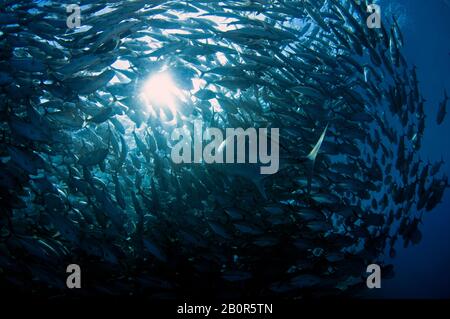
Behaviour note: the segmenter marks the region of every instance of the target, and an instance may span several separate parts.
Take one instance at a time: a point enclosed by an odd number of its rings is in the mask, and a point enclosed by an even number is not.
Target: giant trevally
[[[144,295],[156,298],[208,297],[212,299],[234,296],[305,298],[335,295],[357,295],[362,289],[367,264],[379,263],[385,276],[393,272],[384,258],[385,251],[395,257],[397,241],[406,245],[420,243],[422,215],[438,206],[448,186],[448,179],[442,172],[443,162],[424,162],[421,147],[427,112],[416,69],[401,52],[409,39],[401,34],[402,24],[395,18],[383,20],[380,30],[366,27],[367,1],[255,1],[241,0],[229,1],[195,0],[183,3],[175,1],[80,1],[80,25],[73,28],[68,7],[73,1],[2,0],[0,34],[0,286],[56,298],[70,294],[61,280],[61,265],[79,263],[89,274],[89,284],[69,292],[77,296],[97,294]],[[171,155],[175,129],[191,130],[196,120],[224,132],[229,128],[279,129],[279,169],[273,174],[261,175],[261,163],[175,163]],[[443,123],[448,98],[446,94],[438,109],[437,124]],[[227,140],[218,151],[226,150]]]

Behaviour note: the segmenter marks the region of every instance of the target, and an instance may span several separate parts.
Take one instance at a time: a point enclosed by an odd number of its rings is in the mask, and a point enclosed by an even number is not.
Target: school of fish
[[[402,55],[403,35],[395,18],[386,16],[378,30],[366,27],[367,1],[315,0],[210,0],[176,1],[165,0],[101,1],[81,0],[81,26],[73,29],[67,27],[69,1],[38,1],[0,0],[0,285],[16,291],[57,297],[67,295],[143,295],[157,299],[193,297],[232,298],[255,296],[297,298],[359,294],[365,286],[366,265],[380,263],[384,278],[393,274],[393,266],[384,262],[387,253],[394,257],[400,240],[404,247],[421,242],[420,225],[425,214],[438,206],[449,183],[441,168],[444,162],[422,161],[420,151],[428,106],[420,91],[416,70]],[[170,157],[172,129],[185,125],[190,131],[196,118],[212,128],[251,127],[280,128],[280,171],[273,175],[252,174],[254,165],[174,164]],[[140,97],[145,79],[167,69],[186,98],[178,98],[175,112],[156,104],[149,108]],[[66,290],[66,265],[77,264],[85,271],[82,290]],[[437,125],[445,121],[448,97],[446,92],[438,109]]]

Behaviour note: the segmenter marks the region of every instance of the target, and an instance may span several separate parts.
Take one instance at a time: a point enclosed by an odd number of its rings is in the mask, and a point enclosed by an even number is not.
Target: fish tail
[[[85,129],[89,123],[89,119],[85,119],[83,122],[83,124],[81,128],[81,129]]]

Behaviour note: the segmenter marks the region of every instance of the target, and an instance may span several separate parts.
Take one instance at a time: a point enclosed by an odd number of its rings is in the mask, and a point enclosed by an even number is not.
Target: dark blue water
[[[402,0],[400,1],[380,1],[382,14],[386,15],[391,12],[397,15],[404,31],[405,43],[404,54],[408,63],[417,65],[421,89],[426,100],[427,128],[423,142],[422,159],[439,160],[442,155],[445,161],[444,171],[450,176],[450,117],[446,119],[441,126],[436,126],[436,118],[439,101],[443,99],[444,89],[450,92],[450,0]],[[389,261],[395,264],[396,277],[382,283],[382,289],[374,294],[390,298],[450,298],[450,192],[446,191],[443,203],[430,213],[425,214],[422,227],[423,239],[419,245],[405,249],[399,247],[396,258]]]

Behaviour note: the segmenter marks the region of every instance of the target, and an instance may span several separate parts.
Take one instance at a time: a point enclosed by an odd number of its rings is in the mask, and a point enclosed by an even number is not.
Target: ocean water
[[[53,295],[55,286],[66,294],[64,266],[73,260],[83,262],[82,266],[88,268],[88,295],[103,292],[121,295],[126,294],[136,288],[141,294],[152,293],[157,297],[178,296],[195,292],[197,283],[199,294],[205,298],[205,292],[211,291],[218,296],[228,296],[240,293],[250,295],[270,292],[275,297],[298,287],[305,288],[306,295],[320,296],[322,292],[320,288],[321,282],[316,275],[320,274],[325,278],[324,285],[334,294],[340,292],[342,282],[350,287],[355,274],[359,277],[367,260],[377,260],[378,255],[372,255],[376,250],[367,233],[373,231],[373,236],[383,236],[373,230],[380,225],[378,216],[369,214],[366,223],[364,214],[353,220],[346,217],[355,232],[354,243],[346,244],[344,239],[341,247],[334,247],[333,241],[321,233],[342,235],[345,231],[343,226],[315,224],[306,218],[298,223],[305,235],[298,233],[297,220],[293,223],[286,217],[289,206],[283,200],[283,195],[302,209],[307,205],[313,206],[313,221],[319,220],[327,213],[327,224],[336,222],[331,217],[335,204],[348,205],[347,194],[342,193],[342,198],[333,195],[334,190],[327,193],[320,183],[313,185],[313,193],[303,191],[312,186],[303,173],[296,169],[289,172],[284,180],[274,180],[269,198],[259,183],[260,179],[255,177],[255,167],[232,167],[228,170],[213,172],[198,166],[187,166],[180,168],[168,161],[169,145],[167,136],[172,124],[167,120],[172,114],[176,121],[182,118],[174,115],[183,113],[183,120],[188,126],[194,118],[212,119],[217,111],[225,118],[226,113],[235,114],[239,112],[219,106],[210,104],[208,100],[214,100],[222,94],[222,102],[225,96],[247,114],[257,117],[271,116],[266,105],[263,111],[257,105],[238,103],[251,100],[254,96],[238,85],[251,87],[255,84],[264,86],[268,83],[260,82],[248,83],[248,78],[237,79],[236,74],[242,75],[242,70],[233,69],[220,70],[228,74],[208,78],[223,84],[226,89],[217,89],[218,85],[214,82],[209,83],[214,91],[199,90],[201,79],[209,68],[226,66],[234,63],[231,58],[235,52],[225,51],[214,60],[203,59],[200,54],[194,54],[178,63],[176,54],[171,55],[162,51],[144,63],[128,51],[118,51],[122,38],[132,37],[132,32],[109,38],[102,43],[102,36],[109,30],[102,30],[102,25],[95,25],[101,33],[100,37],[91,36],[78,42],[83,36],[83,30],[78,38],[65,29],[64,20],[52,21],[60,27],[63,21],[61,30],[54,31],[60,37],[67,37],[71,41],[61,42],[71,58],[63,61],[58,61],[49,73],[52,76],[45,93],[58,101],[75,101],[85,106],[77,114],[83,114],[79,127],[63,114],[62,119],[78,128],[60,126],[59,130],[69,132],[77,142],[70,145],[69,151],[73,157],[67,166],[61,163],[61,157],[55,156],[53,165],[60,165],[62,175],[51,176],[51,182],[61,189],[59,193],[46,190],[24,193],[17,189],[17,193],[25,198],[29,195],[25,202],[29,207],[17,209],[13,219],[19,230],[19,235],[9,236],[6,219],[2,221],[2,251],[9,252],[0,258],[1,266],[10,271],[16,263],[26,270],[22,273],[15,271],[9,281],[8,272],[1,271],[0,284],[5,282],[23,292],[33,285],[30,279],[32,277],[39,295],[40,291]],[[409,68],[416,65],[421,94],[426,100],[426,129],[420,152],[421,160],[433,162],[444,161],[442,172],[450,176],[450,119],[446,118],[443,124],[438,126],[436,122],[438,107],[445,90],[450,91],[450,0],[444,0],[407,0],[385,1],[381,0],[376,2],[382,7],[382,22],[389,20],[392,15],[396,17],[404,36],[405,44],[402,51]],[[385,264],[394,264],[395,276],[390,279],[383,279],[381,289],[365,290],[362,296],[370,298],[450,298],[450,275],[448,271],[450,262],[450,193],[446,192],[441,204],[431,211],[424,213],[423,223],[420,227],[423,237],[419,244],[403,248],[403,241],[399,240],[396,245],[397,257],[383,257]],[[186,81],[177,82],[189,86],[193,80],[194,93],[190,97],[195,96],[192,103],[196,108],[195,112],[183,109],[178,110],[173,105],[174,94],[182,96],[180,89],[176,88],[171,78],[164,75],[152,79],[147,84],[152,93],[147,96],[148,100],[156,100],[160,103],[169,105],[169,110],[165,109],[166,114],[156,112],[157,105],[144,109],[140,103],[136,103],[134,91],[128,96],[131,86],[126,86],[132,81],[133,89],[144,82],[148,74],[152,75],[163,63],[159,64],[159,58],[172,67],[174,72],[180,72]],[[308,98],[323,89],[319,86],[313,90],[302,85],[298,90],[308,103],[303,107],[312,115],[309,122],[304,123],[308,130],[299,129],[300,135],[308,140],[307,145],[316,145],[311,152],[302,150],[298,153],[302,160],[313,158],[313,167],[324,137],[330,150],[334,149],[330,146],[332,140],[331,136],[344,121],[337,122],[336,127],[323,120],[323,114],[312,108]],[[96,69],[94,73],[102,72],[108,80],[95,90],[89,88],[92,82],[86,81],[88,88],[78,85],[77,80],[84,80],[85,72],[73,81],[70,75],[61,76],[65,67],[70,66],[73,56],[85,58],[81,52],[92,52],[87,58],[94,62],[83,67],[87,69]],[[40,144],[19,139],[14,140],[14,136],[8,140],[3,135],[2,150],[2,169],[8,167],[3,164],[20,166],[22,170],[34,171],[21,160],[21,156],[31,155],[24,151],[15,156],[5,156],[26,145],[36,148],[36,152],[46,152],[45,148],[39,148]],[[2,104],[5,128],[9,125],[15,129],[10,123],[15,121],[35,124],[48,115],[46,109],[39,103],[34,104],[41,114],[25,105],[18,104],[22,107],[11,121],[8,117],[17,110]],[[286,65],[279,66],[280,60],[271,60],[269,56],[259,60],[252,60],[250,53],[242,60],[253,61],[246,66],[253,72],[256,64],[261,63],[256,71],[268,67],[282,70]],[[5,79],[14,78],[7,63],[2,63],[2,90],[14,98],[14,90],[7,86]],[[27,46],[23,49],[16,50],[20,59],[16,59],[14,67],[21,69],[20,77],[25,77],[29,56],[25,59],[22,50],[26,52]],[[254,57],[257,50],[274,49],[266,43],[251,42],[234,45],[242,47],[248,44]],[[50,38],[48,26],[30,23],[27,27],[41,36]],[[328,51],[328,46],[320,44],[317,54],[333,65],[334,53]],[[170,24],[177,25],[177,20],[157,20],[149,22],[155,30],[164,29]],[[115,100],[111,102],[108,90],[121,96],[130,97],[121,100],[122,108],[113,110],[109,103],[114,106]],[[344,143],[335,145],[342,146],[342,161],[355,149],[355,145],[347,145]],[[295,179],[298,184],[293,184],[302,195],[290,200],[291,190],[290,179]],[[130,60],[136,64],[131,68],[129,62],[108,63],[111,56]],[[377,211],[380,204],[354,201],[364,209],[376,206],[373,211]],[[316,170],[325,177],[329,173],[318,159]],[[126,129],[120,130],[111,117],[116,116],[122,120]],[[229,116],[220,125],[239,123],[237,117]],[[28,236],[35,223],[39,226],[39,237]],[[249,27],[273,39],[273,34],[267,35],[266,30],[256,27],[257,23]],[[128,74],[130,78],[122,82],[119,78],[111,76],[112,80],[107,77],[115,72],[125,78],[124,74]],[[196,52],[205,43],[194,41],[190,52]],[[132,43],[136,55],[140,54],[144,41],[139,44]],[[30,73],[30,78],[39,75],[45,78],[48,74],[40,70]],[[291,90],[280,85],[279,78],[273,77],[272,81],[278,85],[276,89]],[[221,31],[214,30],[215,36],[224,30],[229,31],[234,27],[221,25]],[[242,35],[230,35],[230,41],[242,41]],[[333,277],[333,272],[342,267],[342,278]],[[366,288],[361,276],[355,284],[359,288]],[[19,33],[23,31],[13,26],[6,32]],[[307,60],[316,53],[311,50],[302,57]],[[40,89],[44,82],[34,81],[31,85]],[[42,65],[37,63],[27,67],[46,68],[48,64]],[[14,44],[21,43],[15,36],[8,38]],[[164,40],[167,34],[149,34]],[[182,55],[185,48],[181,49],[175,44],[176,53]],[[296,149],[298,140],[290,138],[289,141]],[[32,253],[30,259],[33,263],[27,264],[27,250]],[[293,25],[298,28],[303,28],[304,24],[294,21]],[[201,24],[200,33],[208,29],[207,24]],[[300,82],[308,78],[302,77],[305,72],[300,68],[297,73],[302,74]],[[367,253],[359,248],[368,242]],[[49,255],[58,257],[47,264],[43,260],[49,261]],[[243,36],[255,37],[247,29]],[[293,55],[285,61],[292,62],[298,57]],[[340,82],[331,74],[326,75],[333,81]],[[14,189],[4,192],[10,195],[16,195]],[[1,201],[10,204],[2,192]],[[396,128],[400,132],[406,127],[399,124]],[[346,258],[342,258],[344,249],[348,256],[348,264]],[[167,2],[178,10],[184,5],[176,7],[174,3]],[[85,132],[91,129],[95,133],[90,136]],[[322,107],[328,112],[328,104],[323,103]],[[369,172],[368,176],[376,178],[376,173]],[[147,39],[145,43],[151,46],[155,44]],[[371,63],[367,57],[360,63]],[[111,146],[111,139],[116,139],[116,145]],[[36,1],[43,5],[52,1]],[[94,103],[88,104],[89,100],[97,102],[97,110]],[[284,215],[280,213],[280,207],[285,208]],[[320,20],[316,18],[308,21],[315,23]],[[79,168],[71,171],[69,165]],[[398,149],[393,149],[394,159]],[[36,239],[41,239],[40,245],[36,244]],[[59,73],[58,77],[54,77],[52,72]],[[19,252],[16,259],[14,248]],[[56,154],[62,150],[55,147]],[[219,17],[214,22],[223,22]],[[30,91],[38,96],[39,91]],[[325,75],[319,74],[318,78],[322,79]],[[335,254],[328,255],[326,249]],[[182,62],[187,68],[179,67]],[[128,153],[122,157],[125,148]],[[367,160],[361,154],[361,161]],[[238,7],[232,9],[239,13]],[[279,76],[283,71],[273,74]],[[348,248],[354,244],[359,247]],[[108,278],[118,276],[112,281]],[[168,93],[167,86],[173,91]],[[312,58],[312,64],[318,62]],[[237,94],[228,94],[237,90]],[[343,95],[344,101],[349,95]],[[295,165],[299,165],[297,156]],[[126,169],[121,170],[125,162]],[[60,209],[65,214],[58,214]],[[111,12],[106,9],[103,14]],[[208,276],[214,279],[211,283]],[[324,70],[333,69],[328,66]],[[87,192],[80,191],[84,187]],[[122,107],[129,104],[130,108]],[[141,115],[145,120],[138,119]],[[69,215],[76,211],[75,216]],[[56,61],[46,61],[50,64]],[[131,12],[134,5],[130,5]],[[304,84],[311,84],[306,80]],[[355,114],[348,114],[349,118]],[[327,60],[328,53],[331,58]],[[313,178],[314,182],[320,180]],[[9,176],[6,171],[4,176]]]
[[[450,86],[450,2],[442,0],[423,1],[419,0],[403,0],[401,1],[380,1],[382,7],[392,7],[392,13],[400,15],[406,44],[404,50],[407,60],[417,66],[422,92],[428,103],[428,116],[426,122],[428,129],[424,139],[422,153],[422,159],[438,160],[442,156],[445,162],[444,171],[450,175],[450,124],[448,119],[440,126],[435,125],[438,104],[445,88],[448,93]],[[396,268],[396,274],[394,278],[386,281],[380,291],[375,295],[390,298],[450,298],[450,193],[446,192],[442,203],[432,212],[425,215],[423,227],[423,239],[421,243],[409,249],[399,249],[396,257],[392,261]]]

